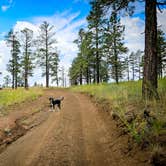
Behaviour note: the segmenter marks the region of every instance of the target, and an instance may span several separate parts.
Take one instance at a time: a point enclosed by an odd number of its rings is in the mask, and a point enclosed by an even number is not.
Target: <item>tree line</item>
[[[85,29],[81,28],[78,34],[78,39],[74,41],[78,46],[79,50],[77,57],[73,61],[70,69],[69,70],[70,82],[72,85],[83,84],[107,82],[111,79],[115,80],[116,84],[123,80],[130,80],[141,79],[143,80],[142,87],[142,93],[143,97],[147,99],[154,98],[158,98],[157,87],[157,79],[163,77],[163,72],[166,66],[166,44],[165,35],[163,31],[159,28],[157,28],[157,6],[159,10],[161,10],[161,6],[166,5],[166,1],[164,0],[156,1],[158,0],[150,0],[140,1],[145,3],[145,50],[138,50],[128,55],[129,51],[127,47],[125,47],[124,36],[125,26],[120,23],[121,16],[124,12],[132,15],[136,7],[134,3],[136,0],[91,0],[90,3],[91,9],[87,18],[88,25]]]
[[[29,77],[33,76],[35,67],[41,67],[42,71],[42,76],[45,77],[46,81],[46,87],[49,87],[50,83],[50,76],[53,83],[55,81],[58,87],[58,71],[59,57],[58,52],[56,46],[55,31],[54,26],[51,25],[47,22],[45,21],[40,25],[39,30],[39,34],[36,39],[33,38],[34,34],[32,30],[28,28],[23,29],[19,32],[15,32],[11,29],[6,37],[5,37],[8,47],[10,47],[11,57],[7,65],[7,70],[11,75],[12,79],[10,80],[10,76],[8,75],[4,77],[6,87],[10,84],[10,81],[12,82],[12,88],[16,90],[18,86],[24,86],[27,90],[29,86]]]

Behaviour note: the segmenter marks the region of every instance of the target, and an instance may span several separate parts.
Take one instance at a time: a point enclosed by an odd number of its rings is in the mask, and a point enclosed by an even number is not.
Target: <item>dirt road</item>
[[[143,156],[143,162],[138,159],[134,159],[133,156],[125,155],[124,148],[127,144],[126,139],[121,138],[116,130],[116,126],[112,120],[104,113],[100,113],[92,102],[86,96],[62,90],[50,90],[46,92],[45,99],[43,102],[47,103],[48,99],[48,96],[64,96],[65,100],[63,101],[62,110],[59,112],[49,112],[48,104],[45,106],[42,111],[41,111],[35,115],[35,118],[31,117],[29,120],[31,124],[33,118],[35,122],[36,121],[40,121],[41,123],[27,132],[26,134],[18,139],[7,147],[0,155],[0,166],[120,166],[118,165],[125,166],[139,166],[146,165]]]

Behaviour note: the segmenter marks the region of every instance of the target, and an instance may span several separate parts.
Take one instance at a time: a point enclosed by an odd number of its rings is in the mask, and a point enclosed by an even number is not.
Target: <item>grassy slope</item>
[[[39,96],[42,95],[42,89],[38,88],[31,88],[28,90],[23,89],[25,88],[19,88],[16,90],[8,89],[4,89],[0,91],[0,107],[1,109],[5,107],[16,103],[20,103],[26,100],[26,99],[30,99],[34,100],[35,99]]]
[[[166,79],[164,79],[159,81],[159,85],[158,92],[159,90],[160,100],[158,101],[146,101],[142,100],[141,95],[141,83],[140,81],[136,82],[123,82],[118,85],[114,83],[110,84],[91,85],[77,86],[71,87],[72,91],[79,92],[87,93],[93,96],[97,99],[107,99],[111,104],[111,106],[112,108],[117,110],[128,111],[129,108],[128,107],[132,105],[133,107],[136,106],[136,110],[144,109],[146,107],[150,107],[154,112],[159,113],[160,111],[160,113],[164,111],[166,114]]]
[[[153,147],[153,149],[158,150],[161,148],[159,140],[164,133],[164,138],[166,138],[166,131],[164,126],[166,125],[166,79],[162,79],[164,80],[159,80],[159,87],[158,89],[160,97],[160,101],[146,101],[142,100],[141,95],[141,81],[135,82],[123,82],[118,85],[113,83],[111,84],[90,85],[78,86],[72,87],[71,90],[77,92],[83,92],[90,94],[98,103],[102,104],[102,100],[103,101],[107,100],[110,104],[110,111],[117,114],[120,119],[125,125],[125,127],[130,135],[139,143],[143,144],[145,142],[149,142],[149,145]],[[132,117],[134,113],[136,116],[132,121],[128,122],[126,114]],[[144,118],[144,111],[146,110],[150,112],[150,118]]]
[[[118,85],[114,83],[109,84],[91,85],[78,86],[72,87],[72,90],[75,91],[82,92],[86,92],[90,94],[100,98],[102,97],[107,99],[111,101],[111,102],[118,103],[131,102],[141,100],[141,82],[139,81],[137,82],[123,82]],[[166,93],[165,95],[166,89],[166,79],[164,79],[159,81],[159,92],[161,99],[166,98]]]

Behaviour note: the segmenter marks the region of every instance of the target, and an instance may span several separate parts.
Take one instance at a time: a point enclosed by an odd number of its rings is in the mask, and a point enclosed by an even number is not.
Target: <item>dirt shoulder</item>
[[[47,90],[44,96],[28,104],[26,102],[21,105],[15,107],[16,110],[7,117],[10,119],[18,119],[16,114],[20,115],[19,119],[21,119],[18,124],[20,124],[28,132],[5,148],[0,155],[0,165],[7,166],[16,166],[21,165],[35,166],[39,165],[44,166],[48,165],[65,166],[71,165],[76,166],[90,165],[97,166],[115,166],[119,165],[124,166],[134,166],[132,165],[142,166],[149,165],[147,161],[148,153],[143,153],[138,150],[130,150],[133,152],[129,152],[128,147],[128,136],[121,136],[121,133],[117,129],[115,122],[108,116],[107,112],[98,111],[95,105],[91,102],[89,98],[83,95],[73,93],[63,90]],[[62,110],[59,112],[49,112],[48,101],[49,96],[63,96],[66,98],[63,102]],[[39,109],[38,113],[33,114],[32,110]],[[22,119],[25,115],[29,118]]]

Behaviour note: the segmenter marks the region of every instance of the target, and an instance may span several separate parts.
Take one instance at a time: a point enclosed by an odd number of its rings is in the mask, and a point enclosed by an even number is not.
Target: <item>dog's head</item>
[[[49,100],[51,103],[53,101],[53,97],[50,97]]]
[[[51,96],[49,99],[50,105],[50,107],[53,107],[53,98]]]

